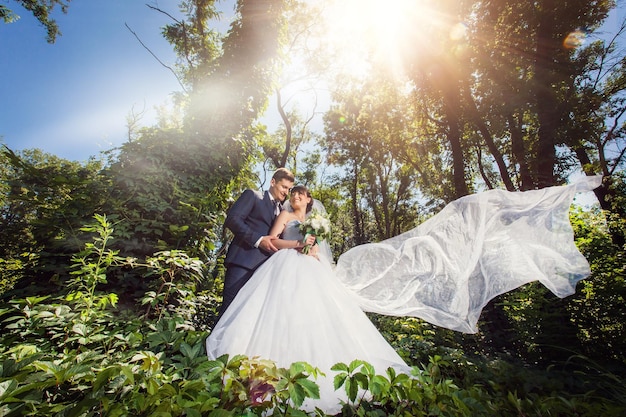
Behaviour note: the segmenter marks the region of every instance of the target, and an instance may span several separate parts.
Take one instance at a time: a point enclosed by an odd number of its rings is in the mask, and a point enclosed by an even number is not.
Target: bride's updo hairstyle
[[[303,185],[297,185],[291,188],[290,192],[291,194],[296,193],[301,193],[306,195],[310,200],[306,208],[306,213],[309,213],[312,209],[314,201],[308,189],[308,188]]]

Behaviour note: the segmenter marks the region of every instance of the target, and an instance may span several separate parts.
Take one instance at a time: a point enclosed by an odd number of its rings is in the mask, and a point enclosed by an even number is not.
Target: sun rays
[[[431,47],[431,36],[441,21],[429,6],[433,2],[426,0],[391,0],[383,3],[375,0],[334,0],[327,10],[325,23],[327,27],[325,35],[331,44],[336,46],[339,58],[345,61],[344,71],[357,78],[365,76],[374,67],[383,68],[397,76],[403,72],[403,61],[408,56],[414,56],[418,50]]]

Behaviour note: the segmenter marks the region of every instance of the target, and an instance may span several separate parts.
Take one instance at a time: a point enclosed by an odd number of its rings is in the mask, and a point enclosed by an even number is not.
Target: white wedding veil
[[[522,192],[509,192],[502,190],[492,190],[467,196],[450,203],[439,213],[412,230],[382,242],[364,244],[353,248],[339,256],[335,270],[337,277],[348,290],[356,295],[362,310],[386,315],[419,317],[435,325],[467,333],[477,333],[477,322],[484,306],[496,296],[533,281],[539,281],[557,296],[564,297],[574,293],[577,282],[591,274],[588,262],[575,246],[573,230],[569,220],[569,209],[576,193],[590,191],[601,185],[602,176],[587,177],[572,184]]]
[[[318,243],[319,248],[318,253],[318,257],[324,260],[330,264],[330,265],[334,265],[334,261],[331,249],[329,243],[325,240],[321,241],[323,242]],[[323,204],[317,199],[313,199],[313,206],[311,211],[307,215],[314,212],[317,212],[327,216],[326,210]],[[331,232],[332,235],[332,229]]]

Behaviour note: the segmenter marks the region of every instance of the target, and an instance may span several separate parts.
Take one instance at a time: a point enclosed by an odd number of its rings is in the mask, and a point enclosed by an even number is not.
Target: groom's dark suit
[[[224,283],[223,302],[220,312],[220,316],[230,304],[238,292],[249,279],[255,271],[271,254],[255,247],[255,243],[263,236],[268,235],[275,218],[275,207],[268,191],[263,193],[247,189],[233,205],[229,211],[224,225],[233,232],[234,238],[228,250],[225,262],[227,268]]]

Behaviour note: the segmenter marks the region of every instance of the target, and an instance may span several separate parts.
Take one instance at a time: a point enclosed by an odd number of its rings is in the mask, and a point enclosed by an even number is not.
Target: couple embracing
[[[301,249],[306,245],[313,245],[316,237],[303,238],[300,227],[313,206],[313,199],[305,186],[293,186],[294,177],[287,169],[279,169],[274,173],[269,189],[263,193],[246,190],[230,209],[225,224],[235,236],[227,254],[223,304],[218,321],[206,342],[208,356],[213,359],[225,354],[239,354],[273,360],[281,367],[289,367],[292,362],[304,361],[321,369],[328,377],[317,380],[321,398],[308,405],[310,409],[319,407],[329,413],[340,411],[340,400],[346,400],[345,393],[335,392],[330,367],[339,362],[349,363],[355,359],[366,360],[382,373],[390,366],[408,373],[410,369],[374,326],[354,299],[336,278],[329,256],[317,256],[317,244],[306,256]],[[289,209],[280,211],[276,206],[289,196]]]

